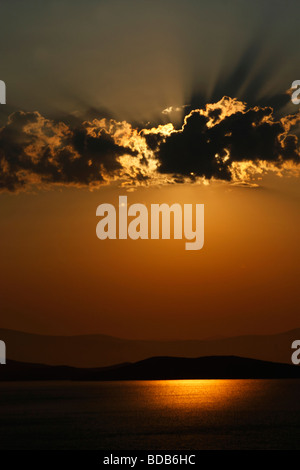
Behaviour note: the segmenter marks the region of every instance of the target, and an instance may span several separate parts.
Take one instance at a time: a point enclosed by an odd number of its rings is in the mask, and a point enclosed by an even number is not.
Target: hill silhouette
[[[100,367],[127,362],[136,362],[154,356],[195,357],[216,355],[221,356],[232,355],[276,362],[291,363],[291,344],[296,339],[300,339],[300,328],[283,333],[272,335],[248,335],[226,338],[205,340],[169,341],[130,340],[101,335],[55,336],[39,335],[4,329],[0,329],[0,339],[5,341],[7,348],[7,357],[13,360],[24,362],[49,364],[54,365],[67,365],[77,367]]]
[[[116,380],[163,380],[186,379],[253,379],[300,378],[300,367],[292,365],[269,362],[233,356],[210,356],[197,358],[155,357],[134,363],[117,365],[113,367],[84,369],[65,366],[53,366],[38,364],[22,363],[9,360],[6,365],[0,366],[0,381],[45,380],[109,381]]]

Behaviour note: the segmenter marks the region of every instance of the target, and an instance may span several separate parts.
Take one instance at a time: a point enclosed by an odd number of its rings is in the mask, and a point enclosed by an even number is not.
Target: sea
[[[213,450],[237,450],[246,449],[293,450],[300,449],[300,379],[268,380],[189,380],[105,382],[0,382],[0,449],[59,450]]]

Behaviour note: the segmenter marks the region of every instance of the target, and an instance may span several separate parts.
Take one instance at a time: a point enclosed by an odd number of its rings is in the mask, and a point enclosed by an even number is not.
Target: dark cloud
[[[166,174],[171,174],[178,179],[178,175],[186,176],[194,179],[195,175],[200,177],[227,180],[232,180],[232,164],[236,162],[250,162],[257,164],[262,161],[271,163],[279,167],[286,160],[299,164],[299,150],[297,136],[288,133],[290,127],[297,122],[297,116],[288,116],[284,120],[274,121],[272,108],[261,108],[257,107],[244,111],[237,111],[227,116],[221,116],[223,112],[221,104],[219,108],[209,109],[202,115],[200,109],[192,112],[185,118],[185,122],[181,130],[172,132],[169,136],[160,136],[160,143],[157,134],[145,136],[150,146],[155,149],[155,153],[159,163],[158,172]]]
[[[46,183],[89,185],[103,182],[107,176],[116,173],[122,169],[117,157],[125,154],[134,155],[138,153],[131,149],[117,144],[113,137],[105,127],[97,127],[93,133],[85,124],[76,122],[76,127],[72,128],[64,123],[47,120],[37,112],[15,112],[8,119],[7,123],[0,131],[0,189],[14,191],[31,184]]]
[[[282,169],[286,162],[291,162],[295,166],[299,164],[299,146],[296,126],[300,119],[299,114],[291,115],[276,119],[272,107],[257,107],[246,109],[246,103],[224,96],[219,102],[208,104],[201,109],[194,110],[185,117],[183,126],[178,130],[170,123],[152,128],[135,128],[126,121],[117,121],[109,117],[93,118],[100,114],[92,112],[92,120],[83,120],[78,116],[59,119],[47,119],[37,112],[14,112],[8,117],[6,122],[0,129],[0,190],[13,191],[24,190],[30,187],[55,184],[93,187],[118,178],[125,185],[140,185],[162,183],[183,183],[187,180],[194,183],[199,178],[233,181],[243,183],[245,178],[239,170],[244,162],[251,163],[254,174],[264,162],[276,169]]]
[[[186,121],[182,131],[174,132],[161,143],[157,151],[157,156],[160,162],[159,171],[162,173],[169,173],[177,175],[190,176],[195,175],[209,179],[213,177],[219,179],[230,180],[230,173],[227,164],[217,160],[215,156],[218,152],[222,152],[221,156],[225,156],[224,150],[220,148],[219,143],[210,139],[208,127],[207,129],[208,118],[199,114],[198,112],[193,112]]]

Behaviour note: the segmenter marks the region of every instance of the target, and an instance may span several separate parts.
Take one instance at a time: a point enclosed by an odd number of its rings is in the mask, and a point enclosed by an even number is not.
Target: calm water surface
[[[176,381],[88,382],[42,382],[0,383],[0,449],[85,449],[128,450],[132,449],[161,450],[224,449],[300,449],[300,380],[180,380]]]

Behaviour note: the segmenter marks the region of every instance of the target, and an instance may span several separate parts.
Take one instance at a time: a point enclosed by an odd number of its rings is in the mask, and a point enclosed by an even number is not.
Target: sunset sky
[[[290,88],[293,81],[299,79],[299,2],[293,1],[139,1],[13,1],[1,3],[0,14],[7,18],[0,30],[0,79],[6,82],[8,104],[0,106],[1,327],[43,334],[101,334],[138,339],[191,339],[257,333],[275,333],[298,327],[299,285],[299,108],[290,101]],[[129,203],[205,204],[205,242],[202,251],[185,251],[184,240],[99,240],[96,236],[96,207],[102,203],[118,204],[119,195],[127,195]]]

